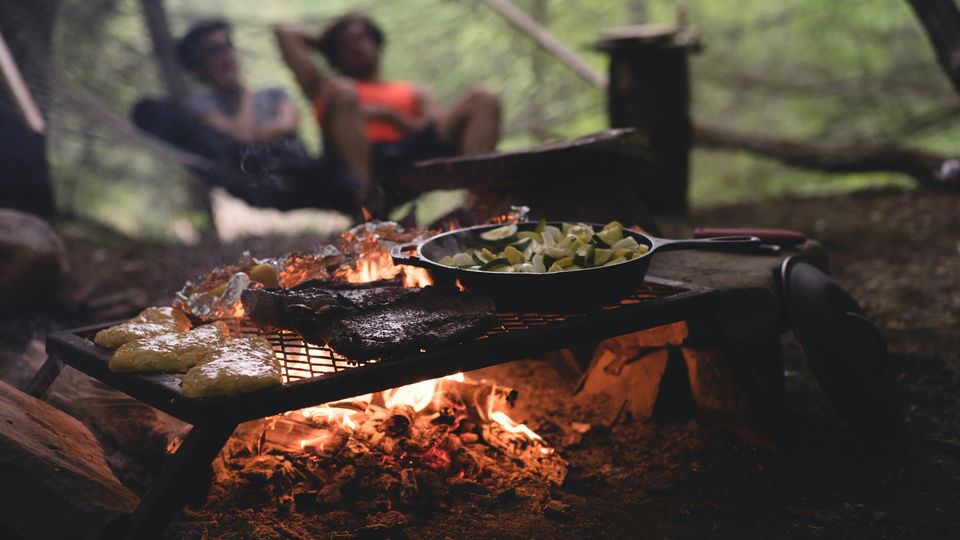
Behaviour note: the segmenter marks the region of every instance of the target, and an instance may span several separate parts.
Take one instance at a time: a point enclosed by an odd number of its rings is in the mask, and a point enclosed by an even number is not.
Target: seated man
[[[242,81],[238,59],[231,40],[231,28],[226,22],[213,20],[197,22],[177,44],[177,52],[181,63],[207,87],[206,91],[192,95],[185,105],[188,112],[205,125],[239,143],[277,142],[296,137],[298,126],[298,113],[288,94],[281,88],[270,88],[251,92]]]
[[[303,92],[313,105],[327,153],[339,159],[363,180],[368,182],[393,168],[424,159],[457,155],[486,153],[494,150],[499,136],[500,108],[498,96],[477,88],[461,98],[445,113],[441,113],[435,99],[423,86],[404,81],[384,81],[380,74],[380,57],[386,36],[368,16],[352,13],[337,18],[323,31],[296,23],[284,23],[276,26],[275,31],[284,60],[293,72]],[[312,50],[319,50],[343,77],[335,77],[320,70],[311,57]],[[386,203],[390,206],[399,202],[403,195],[388,192]]]

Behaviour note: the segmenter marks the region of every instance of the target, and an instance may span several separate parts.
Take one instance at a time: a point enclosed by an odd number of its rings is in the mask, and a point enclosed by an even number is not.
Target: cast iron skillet
[[[427,269],[435,283],[458,281],[469,290],[483,293],[493,299],[499,310],[576,309],[617,301],[641,285],[654,252],[683,249],[704,249],[730,251],[748,251],[760,247],[761,239],[749,236],[733,236],[693,240],[671,240],[653,237],[626,229],[623,234],[632,236],[638,243],[648,245],[649,251],[644,255],[620,264],[552,273],[508,273],[463,269],[448,266],[438,263],[442,258],[481,245],[480,234],[502,225],[482,225],[450,231],[434,236],[420,243],[394,246],[391,251],[393,262]],[[537,224],[533,222],[518,223],[518,231],[533,230]],[[595,231],[602,231],[603,225],[591,224]],[[560,227],[561,221],[548,224]]]

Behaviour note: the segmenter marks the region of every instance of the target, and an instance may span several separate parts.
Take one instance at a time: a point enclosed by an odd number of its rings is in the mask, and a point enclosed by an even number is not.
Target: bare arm
[[[232,116],[227,116],[215,111],[204,114],[200,119],[204,124],[241,142],[250,142],[256,139],[253,105],[253,94],[244,88],[241,92],[237,113]]]
[[[430,88],[418,84],[415,89],[420,117],[425,122],[435,122],[439,120],[442,114],[440,103]]]
[[[287,22],[275,25],[274,30],[283,60],[292,71],[305,96],[313,102],[323,91],[327,78],[316,65],[312,56],[312,48],[318,37],[317,29],[298,23]]]
[[[293,103],[289,101],[285,101],[279,105],[276,116],[257,129],[255,133],[255,139],[258,141],[269,141],[296,136],[299,125],[299,115],[297,110]]]

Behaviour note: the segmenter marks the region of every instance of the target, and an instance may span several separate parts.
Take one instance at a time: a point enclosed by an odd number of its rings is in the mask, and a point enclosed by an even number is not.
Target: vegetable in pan
[[[649,248],[632,237],[623,233],[623,226],[617,221],[610,222],[598,232],[592,226],[582,223],[563,223],[561,227],[552,226],[541,220],[533,231],[518,231],[518,227],[512,224],[487,231],[480,235],[480,245],[463,252],[441,258],[439,263],[450,267],[495,272],[547,273],[613,265],[628,261],[647,253]]]

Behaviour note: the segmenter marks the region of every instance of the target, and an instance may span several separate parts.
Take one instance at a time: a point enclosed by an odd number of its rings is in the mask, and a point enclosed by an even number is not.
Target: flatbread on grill
[[[118,325],[101,330],[94,338],[94,342],[99,346],[110,349],[116,349],[129,342],[148,337],[175,332],[185,332],[190,326],[189,321],[179,312],[170,307],[151,307],[144,310],[132,319]]]
[[[280,367],[269,342],[261,336],[245,337],[228,339],[217,348],[207,360],[191,368],[182,379],[181,395],[190,398],[227,397],[280,385],[282,381]]]
[[[206,360],[227,340],[227,333],[220,322],[197,327],[187,332],[168,333],[139,339],[122,345],[113,353],[108,367],[115,372],[164,371],[171,372],[184,371]]]

